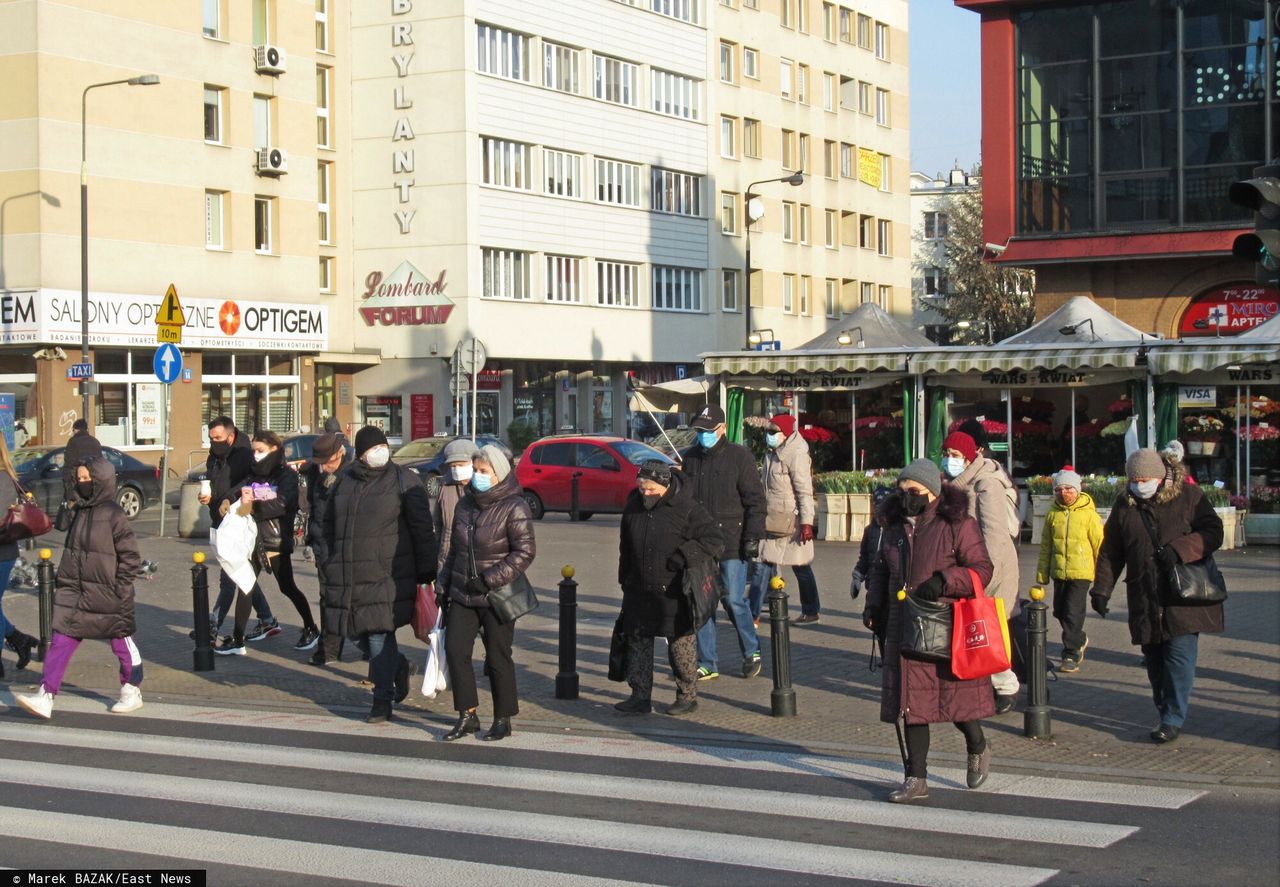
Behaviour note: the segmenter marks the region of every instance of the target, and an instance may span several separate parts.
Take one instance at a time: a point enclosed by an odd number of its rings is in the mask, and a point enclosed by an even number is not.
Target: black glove
[[[666,560],[666,568],[672,572],[679,572],[685,568],[686,564],[686,559],[683,553],[677,550]]]
[[[1156,558],[1163,568],[1167,571],[1172,570],[1181,560],[1176,551],[1169,545],[1162,545],[1156,552]]]
[[[1105,618],[1108,612],[1108,599],[1100,594],[1090,594],[1090,600],[1092,608],[1100,617]]]
[[[855,600],[859,597],[864,577],[856,571],[852,575],[852,577],[849,591],[852,599]]]
[[[760,540],[756,539],[745,539],[742,545],[741,553],[744,560],[753,560],[759,557],[760,551]]]
[[[911,592],[912,596],[920,600],[935,602],[940,598],[946,586],[945,577],[939,572],[935,572],[931,577],[919,585]]]
[[[484,596],[489,590],[482,577],[476,576],[468,579],[464,587],[466,594],[473,596]]]

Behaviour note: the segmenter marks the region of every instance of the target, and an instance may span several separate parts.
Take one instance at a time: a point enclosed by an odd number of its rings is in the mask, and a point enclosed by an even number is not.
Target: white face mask
[[[271,451],[254,451],[253,458],[255,462],[261,462],[266,459],[269,455]]]
[[[944,472],[953,479],[959,476],[964,471],[965,465],[963,458],[953,457],[947,457],[943,459],[942,466]]]
[[[474,472],[472,464],[458,464],[450,466],[451,477],[455,482],[464,484],[469,482]]]
[[[1159,487],[1161,481],[1156,479],[1138,482],[1130,482],[1129,488],[1135,497],[1145,500],[1150,498],[1155,494]]]
[[[383,467],[388,463],[390,456],[389,448],[384,445],[379,445],[369,449],[365,454],[363,459],[368,466],[374,468],[379,468]]]

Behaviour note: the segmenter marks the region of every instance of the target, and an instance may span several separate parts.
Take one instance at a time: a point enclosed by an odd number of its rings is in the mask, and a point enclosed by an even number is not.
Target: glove
[[[489,590],[482,577],[476,576],[468,579],[464,587],[466,594],[473,596],[484,596]]]
[[[1156,552],[1156,558],[1164,569],[1167,571],[1171,570],[1180,562],[1180,558],[1175,550],[1170,545],[1162,545]]]
[[[683,553],[677,550],[666,561],[666,568],[672,572],[678,572],[684,569],[686,565],[686,559]]]
[[[1105,618],[1108,612],[1108,599],[1104,596],[1100,594],[1090,594],[1090,600],[1092,609],[1101,617]]]
[[[850,589],[850,593],[851,599],[855,600],[859,597],[863,580],[861,574],[854,572],[851,580]]]
[[[919,585],[911,592],[912,596],[920,600],[935,602],[939,599],[946,586],[946,580],[940,572],[935,572],[931,577]]]
[[[814,526],[810,524],[803,524],[800,526],[799,539],[800,543],[802,544],[813,541],[815,538]]]
[[[742,545],[741,553],[743,560],[754,560],[758,558],[760,553],[760,540],[756,539],[745,539]]]

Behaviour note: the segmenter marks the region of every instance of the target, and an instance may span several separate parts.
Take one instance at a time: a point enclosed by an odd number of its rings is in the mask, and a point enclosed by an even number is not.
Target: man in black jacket
[[[100,441],[89,432],[87,421],[81,417],[72,424],[72,434],[65,447],[63,468],[64,502],[74,502],[77,468],[91,459],[103,457]]]
[[[307,544],[311,547],[316,564],[321,565],[328,561],[329,549],[324,534],[324,525],[334,488],[340,476],[351,464],[340,433],[327,432],[315,440],[311,462],[305,469],[308,504]],[[311,658],[311,664],[319,666],[340,660],[344,637],[324,630],[324,618],[321,622],[321,644]],[[325,583],[320,581],[320,604],[322,616],[328,595]]]
[[[248,437],[240,433],[229,416],[219,416],[209,422],[210,453],[207,459],[205,476],[210,483],[211,495],[200,495],[199,500],[205,506],[224,497],[226,493],[250,476],[253,463],[253,454]],[[261,589],[255,585],[252,603],[258,618],[256,627],[245,636],[247,641],[257,641],[280,634],[282,629],[273,615]],[[237,587],[224,571],[220,571],[218,598],[210,616],[212,636],[217,637],[223,620],[231,609]],[[214,508],[210,508],[211,542],[216,539],[216,528],[222,523],[222,515]]]
[[[742,674],[744,678],[754,677],[761,672],[760,646],[747,599],[748,563],[758,557],[760,541],[764,535],[766,501],[757,463],[749,449],[725,439],[725,414],[719,406],[708,404],[702,408],[692,425],[698,436],[698,444],[685,456],[684,470],[694,497],[718,523],[724,543],[721,571],[727,591],[726,603],[737,633],[743,659]],[[719,676],[714,615],[697,632],[699,655],[699,681]]]

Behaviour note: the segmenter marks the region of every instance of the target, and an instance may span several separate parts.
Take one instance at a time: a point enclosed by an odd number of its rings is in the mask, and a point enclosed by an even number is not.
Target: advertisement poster
[[[159,441],[162,437],[162,416],[164,401],[164,385],[156,383],[142,383],[135,386],[136,405],[135,403],[136,435],[137,440],[148,440]]]
[[[411,422],[411,440],[433,436],[433,396],[429,394],[410,394]]]
[[[16,449],[14,432],[15,424],[16,396],[10,393],[0,393],[0,431],[3,435],[7,446],[11,450]]]

